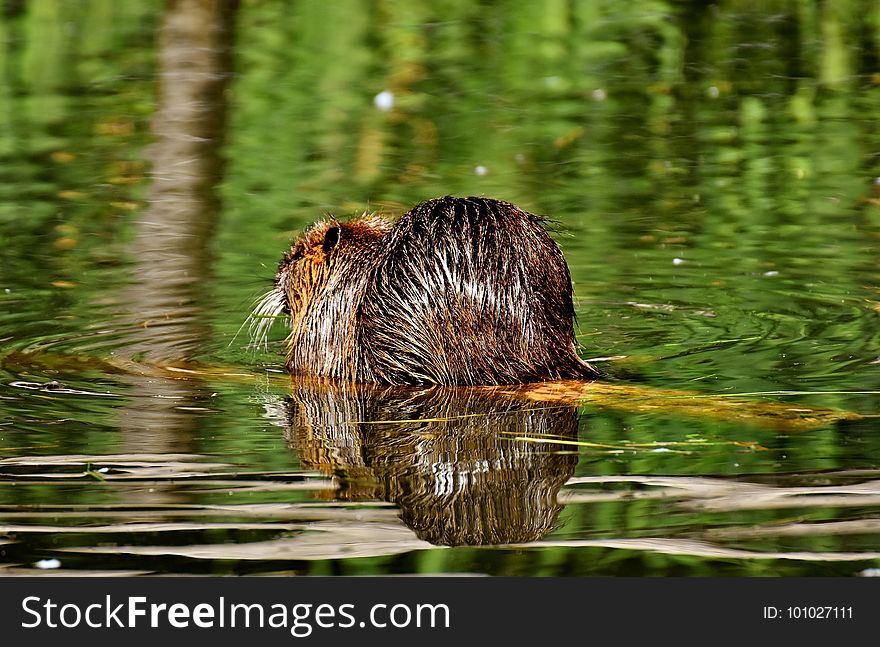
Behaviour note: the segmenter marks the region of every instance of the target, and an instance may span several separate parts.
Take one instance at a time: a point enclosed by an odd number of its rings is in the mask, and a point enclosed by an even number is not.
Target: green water
[[[199,14],[198,4],[35,0],[5,4],[0,26],[0,572],[619,575],[859,575],[880,567],[880,33],[880,9],[875,2],[721,2],[709,7],[682,2],[244,2],[219,15]],[[284,323],[274,326],[268,348],[252,349],[242,325],[296,231],[327,213],[346,216],[374,210],[398,215],[420,201],[447,194],[495,196],[551,218],[573,274],[581,350],[608,374],[606,382],[647,393],[744,394],[727,416],[706,399],[705,411],[639,408],[634,396],[584,398],[580,406],[549,406],[470,393],[315,389],[289,381],[282,372]],[[828,408],[862,418],[793,428],[738,414],[769,402],[777,411]],[[170,374],[163,367],[187,362],[227,373]]]

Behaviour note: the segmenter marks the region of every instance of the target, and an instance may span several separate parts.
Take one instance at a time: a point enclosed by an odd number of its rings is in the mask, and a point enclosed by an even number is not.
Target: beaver
[[[378,215],[367,215],[344,222],[331,217],[307,228],[278,266],[273,289],[261,300],[252,316],[263,319],[255,324],[257,334],[264,337],[272,316],[287,314],[291,323],[286,367],[290,372],[354,382],[391,384],[496,385],[563,379],[593,380],[601,374],[577,355],[571,277],[562,252],[544,228],[545,220],[504,201],[486,198],[445,196],[418,204],[393,224]]]

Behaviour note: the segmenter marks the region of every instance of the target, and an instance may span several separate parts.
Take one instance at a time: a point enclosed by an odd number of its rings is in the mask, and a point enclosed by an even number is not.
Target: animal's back
[[[432,383],[453,385],[500,384],[552,379],[593,379],[599,373],[578,357],[573,326],[574,315],[570,274],[560,249],[545,230],[541,220],[509,203],[490,199],[446,197],[422,203],[403,216],[388,235],[358,313],[359,341],[375,379],[389,383]]]

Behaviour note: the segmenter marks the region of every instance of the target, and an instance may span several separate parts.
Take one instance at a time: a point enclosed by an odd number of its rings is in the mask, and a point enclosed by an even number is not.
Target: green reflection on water
[[[291,235],[327,211],[346,216],[370,209],[400,213],[418,201],[444,194],[491,194],[552,218],[571,267],[578,304],[579,336],[586,357],[626,355],[604,365],[611,377],[648,386],[720,393],[788,390],[832,393],[788,398],[793,402],[877,414],[880,385],[880,129],[880,9],[873,2],[725,2],[700,10],[679,2],[422,2],[347,3],[344,13],[333,3],[243,2],[236,17],[233,79],[225,91],[227,116],[214,228],[199,293],[179,292],[195,309],[196,346],[183,358],[254,369],[279,366],[284,325],[276,326],[270,353],[251,352],[237,332],[255,297],[265,290]],[[161,336],[155,321],[132,311],[125,290],[137,283],[136,224],[148,211],[150,122],[157,108],[157,30],[163,18],[154,2],[10,3],[0,19],[0,338],[3,350],[151,360],[133,340]],[[42,362],[0,370],[0,456],[178,452],[219,458],[254,472],[302,469],[262,410],[287,389],[275,383],[173,383],[156,387],[100,369]],[[616,474],[746,476],[877,469],[880,447],[875,420],[791,435],[715,421],[582,408],[579,440],[600,444],[709,441],[689,454],[638,451],[615,453],[581,448],[576,476]],[[547,547],[526,552],[462,548],[296,566],[310,572],[409,572],[737,574],[853,573],[859,566],[724,560],[605,549]],[[550,537],[679,536],[709,526],[876,518],[876,507],[725,513],[670,513],[665,504],[621,502],[568,505]],[[89,484],[1,489],[3,505],[158,501],[146,495]],[[80,390],[112,393],[114,398],[66,397],[11,387],[11,382],[55,379]],[[173,401],[174,416],[161,433],[146,423],[135,431],[126,413],[148,411],[158,401]],[[876,549],[858,534],[811,537],[814,550]],[[229,494],[174,488],[159,500],[207,505]],[[324,501],[315,495],[259,491],[231,495],[234,501]],[[761,550],[805,549],[793,540],[755,540]],[[394,107],[380,111],[373,99],[386,90]],[[734,447],[728,442],[758,443],[766,452]]]

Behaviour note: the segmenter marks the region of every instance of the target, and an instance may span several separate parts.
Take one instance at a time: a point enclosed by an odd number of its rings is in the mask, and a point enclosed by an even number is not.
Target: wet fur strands
[[[289,314],[291,319],[287,367],[292,372],[351,381],[398,384],[492,385],[560,379],[595,379],[600,373],[578,357],[573,327],[574,313],[570,275],[561,251],[543,227],[541,219],[507,202],[475,197],[464,198],[444,197],[417,205],[393,225],[378,216],[366,216],[346,222],[331,219],[314,224],[295,243],[278,268],[274,288],[258,305],[256,315]],[[266,332],[260,321],[258,333]]]

